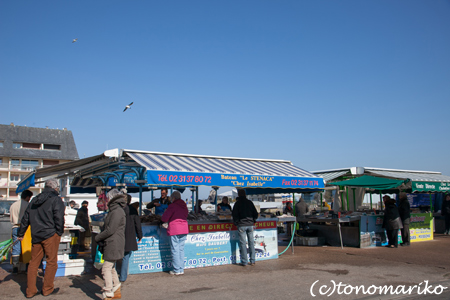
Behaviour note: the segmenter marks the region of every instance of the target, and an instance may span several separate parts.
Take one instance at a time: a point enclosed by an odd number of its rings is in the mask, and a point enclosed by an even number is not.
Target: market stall
[[[244,188],[247,194],[282,193],[295,193],[320,191],[324,186],[323,179],[293,165],[290,161],[280,160],[252,159],[167,153],[116,149],[107,151],[101,155],[86,159],[78,164],[73,162],[36,170],[25,178],[22,183],[32,182],[50,176],[69,177],[78,189],[83,189],[83,182],[86,189],[98,188],[107,189],[114,187],[125,187],[129,190],[134,189],[139,191],[140,205],[140,214],[142,207],[142,192],[149,190],[153,199],[153,190],[165,187],[171,190],[189,189],[192,193],[192,211],[198,199],[198,186],[210,186],[217,193],[219,187]],[[191,268],[240,262],[237,230],[231,222],[231,215],[226,216],[214,213],[206,216],[197,216],[188,222],[190,231],[186,245],[186,267]],[[158,220],[147,217],[143,223],[144,238],[139,245],[139,250],[134,252],[130,262],[130,273],[137,273],[163,271],[170,269],[170,254],[167,235],[165,229],[159,226]],[[255,242],[257,250],[257,260],[278,258],[276,219],[259,218],[256,225]]]

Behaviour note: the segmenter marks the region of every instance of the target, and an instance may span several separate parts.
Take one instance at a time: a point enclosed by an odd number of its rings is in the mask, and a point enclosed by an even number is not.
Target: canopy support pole
[[[382,193],[380,190],[380,210],[383,210]]]
[[[217,204],[218,197],[217,192],[219,188],[220,187],[215,186],[211,187],[215,190],[215,196],[214,200],[215,204],[215,212],[217,212],[218,202]]]
[[[323,208],[323,194],[324,193],[320,192],[320,200],[321,212]]]
[[[370,208],[373,209],[372,198],[372,193],[370,193]]]
[[[433,213],[433,207],[432,198],[432,194],[430,191],[429,195],[430,203],[430,211],[432,215]]]
[[[350,209],[349,202],[349,198],[348,187],[345,187],[346,197],[347,211],[351,210]]]
[[[142,214],[142,198],[143,186],[141,182],[139,185],[139,216],[143,215]]]
[[[195,200],[194,196],[195,188],[190,188],[191,192],[192,192],[191,201],[192,207],[192,211],[196,211],[195,210],[194,202]]]
[[[353,201],[354,207],[353,211],[356,211],[357,210],[356,205],[356,199],[355,190],[357,189],[353,188],[352,187],[353,193]]]
[[[198,186],[195,187],[196,197],[196,206],[198,202],[199,201],[198,196],[199,198],[199,190]],[[195,209],[194,210],[195,212]]]

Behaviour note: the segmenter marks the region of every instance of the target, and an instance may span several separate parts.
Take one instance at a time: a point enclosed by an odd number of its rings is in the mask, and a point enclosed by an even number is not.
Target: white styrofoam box
[[[83,273],[85,266],[85,260],[83,259],[68,259],[66,260],[61,260],[63,261],[58,260],[58,267],[57,271],[55,275],[56,277],[60,277],[72,275],[80,275]],[[45,270],[46,267],[46,262],[44,260],[43,264]]]
[[[64,276],[75,275],[81,275],[84,271],[84,266],[80,267],[65,267],[64,274]]]
[[[86,262],[85,261],[84,259],[69,259],[61,261],[66,264],[66,267],[75,267],[82,266],[84,267]]]
[[[69,254],[58,254],[57,256],[57,260],[60,261],[70,260],[69,259]]]

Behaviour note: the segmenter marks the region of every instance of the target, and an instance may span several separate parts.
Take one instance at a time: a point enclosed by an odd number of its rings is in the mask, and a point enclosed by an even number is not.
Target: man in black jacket
[[[57,262],[57,256],[60,240],[64,230],[64,217],[65,207],[62,200],[59,196],[59,185],[57,179],[50,179],[45,182],[45,187],[42,193],[33,198],[26,210],[22,219],[18,235],[21,241],[29,225],[31,228],[32,243],[31,258],[27,274],[27,282],[26,297],[30,298],[34,296],[38,293],[36,286],[36,280],[38,268],[45,253],[46,257],[46,266],[42,294],[45,296],[58,293],[59,288],[54,289],[54,278],[58,267]]]
[[[253,266],[255,263],[255,253],[254,240],[253,227],[258,217],[258,213],[254,205],[251,201],[246,198],[245,190],[239,188],[237,201],[234,206],[232,211],[233,221],[236,226],[237,226],[239,235],[239,248],[241,259],[241,266],[247,266],[248,262],[247,249],[246,245],[248,241],[250,256],[250,260],[249,265]]]

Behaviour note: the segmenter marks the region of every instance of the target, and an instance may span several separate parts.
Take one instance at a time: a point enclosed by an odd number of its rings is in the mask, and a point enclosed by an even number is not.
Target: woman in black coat
[[[383,228],[385,228],[387,236],[389,242],[387,247],[394,248],[398,248],[398,230],[403,228],[400,217],[399,212],[394,199],[388,198],[383,199],[385,203],[385,208],[383,224]]]
[[[143,237],[142,231],[141,224],[138,212],[134,207],[130,205],[132,197],[127,193],[127,206],[123,207],[126,214],[125,241],[124,257],[122,258],[122,263],[118,269],[119,281],[121,282],[125,282],[128,276],[128,272],[129,260],[133,251],[138,251],[137,239],[141,241]]]

